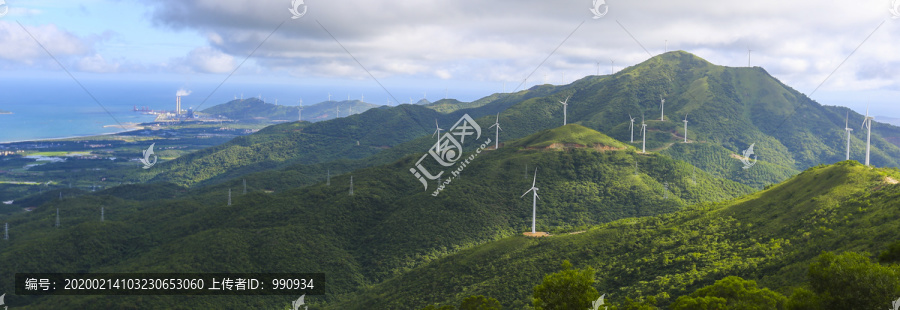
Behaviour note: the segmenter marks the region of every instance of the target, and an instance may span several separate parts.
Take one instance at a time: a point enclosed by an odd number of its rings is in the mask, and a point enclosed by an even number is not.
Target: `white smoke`
[[[176,96],[186,96],[190,95],[192,91],[189,90],[179,89],[176,94]]]

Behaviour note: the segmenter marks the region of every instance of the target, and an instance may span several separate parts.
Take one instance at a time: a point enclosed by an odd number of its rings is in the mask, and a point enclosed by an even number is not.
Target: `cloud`
[[[261,70],[318,76],[357,78],[366,74],[353,58],[357,59],[375,76],[421,76],[425,77],[497,80],[520,80],[553,51],[553,55],[540,70],[570,76],[596,74],[596,62],[614,60],[619,68],[624,64],[633,65],[648,58],[645,48],[653,55],[661,53],[667,40],[669,50],[686,50],[721,65],[747,66],[747,48],[752,48],[751,63],[765,68],[790,83],[811,87],[836,68],[882,20],[890,16],[882,1],[863,0],[853,5],[824,5],[819,1],[784,1],[766,0],[747,2],[671,1],[611,1],[609,15],[599,20],[591,20],[590,1],[551,2],[534,0],[475,1],[395,0],[309,2],[309,14],[298,20],[289,20],[288,1],[250,2],[237,0],[195,1],[162,0],[148,2],[155,25],[176,29],[191,29],[208,34],[209,44],[226,55],[243,58],[259,46],[252,59]],[[900,56],[892,42],[900,41],[894,24],[887,24],[840,69],[855,79],[865,79],[885,73],[873,74],[869,62],[899,63]],[[208,72],[221,72],[227,62],[223,55],[204,58],[217,65],[198,66]],[[288,20],[264,44],[260,44],[282,20]],[[626,26],[634,40],[615,21]]]
[[[26,26],[27,32],[20,27],[17,23],[0,20],[0,59],[5,59],[16,63],[33,64],[40,60],[52,61],[41,47],[42,44],[54,57],[61,58],[68,56],[81,56],[91,52],[90,43],[66,31],[61,30],[56,26],[51,24],[38,26]]]
[[[111,73],[118,72],[120,64],[116,63],[110,63],[105,60],[100,54],[95,54],[90,56],[84,57],[79,60],[77,64],[77,69],[82,71],[100,73]]]
[[[232,71],[235,66],[234,57],[209,47],[200,47],[192,50],[187,56],[187,64],[194,70],[198,72],[209,73],[224,73]]]

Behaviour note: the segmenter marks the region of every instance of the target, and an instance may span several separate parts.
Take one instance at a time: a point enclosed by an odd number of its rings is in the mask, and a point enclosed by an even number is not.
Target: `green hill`
[[[510,147],[545,148],[555,145],[565,146],[570,145],[577,147],[596,147],[600,148],[604,147],[614,149],[627,149],[629,146],[596,131],[577,124],[568,124],[568,125],[540,132],[536,134],[509,144]]]
[[[538,185],[541,189],[538,229],[555,233],[578,230],[623,218],[669,213],[703,201],[719,201],[752,192],[751,188],[694,170],[688,164],[657,154],[642,155],[631,151],[599,151],[589,148],[577,148],[564,152],[506,146],[497,151],[484,151],[467,165],[461,178],[456,178],[435,198],[408,171],[422,155],[407,156],[398,162],[353,171],[355,196],[348,195],[349,174],[332,175],[330,186],[323,183],[268,194],[254,189],[243,195],[241,179],[187,190],[160,183],[119,187],[95,193],[67,192],[63,200],[55,199],[55,191],[44,194],[44,202],[34,211],[9,217],[13,237],[0,245],[0,262],[15,268],[0,270],[0,291],[11,291],[11,271],[22,272],[322,272],[328,273],[328,296],[307,298],[313,303],[333,302],[360,289],[419,268],[434,260],[475,245],[512,236],[527,230],[531,223],[530,201],[518,197],[531,185],[533,167],[538,167]],[[220,297],[141,296],[138,303],[161,306],[233,308],[239,306],[262,308],[288,303],[287,298],[246,296]],[[15,303],[40,309],[69,305],[89,305],[102,308],[120,308],[138,304],[137,297],[57,296],[51,298],[15,297]],[[607,139],[600,134],[586,135],[575,126],[535,134],[567,141],[575,138]],[[61,209],[61,228],[53,228],[56,207]],[[106,206],[106,222],[98,222],[98,206]],[[226,205],[228,188],[233,192],[233,205]],[[272,182],[294,182],[289,179],[276,179]]]
[[[562,234],[547,238],[509,237],[463,250],[371,287],[354,297],[329,305],[328,309],[365,309],[370,305],[379,305],[379,309],[417,309],[429,304],[458,304],[464,297],[482,295],[498,299],[506,309],[523,309],[530,305],[531,289],[541,281],[541,275],[556,272],[564,259],[581,268],[589,266],[597,270],[597,291],[607,294],[606,303],[622,305],[626,298],[641,300],[655,299],[660,307],[667,305],[679,297],[730,275],[756,280],[761,285],[789,295],[791,286],[798,286],[807,281],[806,272],[811,260],[823,251],[864,251],[878,254],[900,238],[896,199],[900,198],[899,171],[895,169],[870,169],[854,162],[842,162],[834,165],[814,167],[783,183],[757,193],[722,203],[697,205],[674,213],[649,217],[624,219],[598,226],[578,234]]]

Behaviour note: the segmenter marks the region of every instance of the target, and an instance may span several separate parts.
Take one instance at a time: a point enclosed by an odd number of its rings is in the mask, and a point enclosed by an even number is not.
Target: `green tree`
[[[896,267],[884,266],[873,262],[864,254],[852,252],[847,252],[837,255],[830,252],[824,252],[809,267],[810,284],[826,309],[878,309],[890,306],[890,301],[900,296],[900,274]]]
[[[780,294],[772,291],[766,288],[759,288],[755,282],[751,280],[746,280],[736,276],[730,276],[717,281],[712,285],[701,288],[697,290],[689,295],[680,297],[672,304],[671,308],[679,310],[684,309],[735,309],[739,310],[764,309],[783,309],[787,298]]]
[[[786,304],[785,308],[788,310],[811,310],[822,309],[824,308],[821,304],[820,300],[817,295],[813,292],[805,288],[798,288],[793,291]]]
[[[496,299],[486,297],[482,295],[478,295],[474,296],[471,296],[463,300],[463,301],[459,307],[460,310],[500,310],[501,306],[500,302]]]
[[[887,250],[881,253],[878,258],[880,263],[895,263],[900,262],[900,240],[889,245]]]
[[[590,267],[583,269],[573,269],[570,262],[567,259],[562,265],[563,270],[559,272],[545,276],[541,284],[534,287],[533,302],[535,309],[540,310],[583,310],[591,307],[591,302],[597,299],[600,295],[597,290],[593,287],[595,270]]]
[[[429,305],[424,308],[420,309],[423,310],[454,310],[454,307],[450,305],[440,306],[433,305]]]

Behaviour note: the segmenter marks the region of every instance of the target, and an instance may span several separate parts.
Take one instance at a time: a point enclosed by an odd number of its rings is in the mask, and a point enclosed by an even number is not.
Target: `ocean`
[[[0,108],[14,114],[0,114],[0,143],[108,134],[123,131],[117,127],[109,127],[121,123],[140,123],[153,121],[155,116],[132,111],[134,106],[141,107],[146,106],[154,110],[174,110],[176,90],[183,89],[192,90],[191,95],[182,98],[182,107],[201,110],[241,97],[248,98],[261,96],[266,102],[292,106],[296,106],[302,97],[305,106],[327,100],[330,93],[334,100],[359,99],[365,94],[365,102],[395,105],[400,102],[416,101],[430,93],[427,98],[433,101],[442,98],[447,90],[444,86],[450,87],[449,96],[463,101],[475,100],[502,89],[503,84],[492,85],[444,84],[427,88],[418,87],[405,80],[382,80],[391,93],[386,92],[372,80],[361,80],[350,83],[325,79],[301,82],[293,81],[261,81],[243,77],[233,77],[216,89],[224,77],[219,75],[202,77],[184,78],[159,78],[153,82],[122,76],[90,75],[76,72],[78,83],[63,72],[32,74],[13,72],[0,72]],[[87,92],[79,86],[78,81],[86,88]]]

